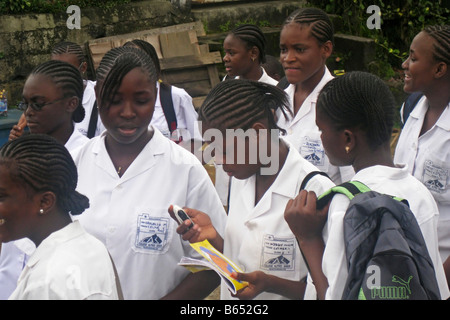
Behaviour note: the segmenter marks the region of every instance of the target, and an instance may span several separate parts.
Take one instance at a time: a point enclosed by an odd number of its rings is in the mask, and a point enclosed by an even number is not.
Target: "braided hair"
[[[254,46],[258,47],[259,53],[259,59],[261,63],[266,63],[266,57],[265,53],[266,49],[266,39],[264,34],[258,26],[250,24],[243,24],[230,31],[229,35],[230,34],[240,39],[246,44],[246,48],[249,50]]]
[[[138,39],[133,39],[135,40],[128,41],[122,46],[126,47],[129,46],[133,47],[137,47],[145,51],[151,58],[155,66],[156,71],[159,79],[161,73],[161,69],[158,55],[157,54],[156,50],[152,44],[144,40]]]
[[[124,77],[132,70],[136,68],[140,68],[149,75],[149,81],[154,83],[156,89],[157,73],[155,65],[150,57],[143,50],[129,46],[124,47],[119,47],[109,50],[102,59],[97,69],[97,84],[96,88],[99,99],[99,108],[104,107],[109,108],[114,97],[121,84]]]
[[[277,126],[274,115],[275,112],[279,107],[286,118],[286,112],[290,112],[288,99],[284,91],[272,85],[256,81],[241,79],[230,79],[232,80],[222,82],[217,85],[210,91],[198,112],[199,120],[207,123],[212,127],[226,129],[239,128],[245,130],[249,129],[256,121],[267,118],[271,129],[278,129],[284,133],[285,131]]]
[[[49,77],[56,86],[62,89],[64,97],[72,97],[74,96],[78,98],[78,106],[72,114],[72,121],[79,123],[85,118],[85,111],[82,105],[83,95],[84,90],[83,81],[80,71],[75,67],[69,63],[56,60],[50,60],[41,64],[31,71],[31,75],[44,75]]]
[[[76,43],[67,41],[63,41],[63,42],[58,43],[54,46],[52,50],[51,55],[72,54],[76,56],[80,64],[86,61],[86,58],[81,46]]]
[[[395,109],[395,100],[388,86],[379,78],[367,72],[355,71],[333,79],[326,84],[320,93],[317,102],[316,108],[317,112],[327,116],[338,130],[349,128],[358,128],[363,129],[366,133],[369,146],[375,149],[390,140],[395,119],[396,114]]]
[[[441,61],[450,66],[450,25],[436,25],[434,26],[430,26],[426,27],[423,31],[433,38],[435,40],[433,56],[436,61]]]
[[[28,134],[7,142],[0,150],[0,165],[6,165],[10,170],[11,177],[16,178],[30,190],[37,192],[51,191],[56,195],[58,208],[73,215],[81,214],[85,209],[89,207],[89,199],[76,191],[78,178],[76,166],[70,154],[66,148],[52,137],[45,134]]]
[[[334,27],[332,22],[328,15],[321,9],[309,7],[305,7],[297,10],[290,14],[283,24],[283,27],[291,23],[305,24],[311,26],[311,35],[315,37],[321,45],[329,41],[334,45]]]

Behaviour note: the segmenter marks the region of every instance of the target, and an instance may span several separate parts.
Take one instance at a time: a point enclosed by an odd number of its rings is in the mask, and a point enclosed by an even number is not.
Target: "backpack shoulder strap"
[[[95,100],[91,113],[90,119],[88,127],[87,137],[89,138],[93,138],[95,135],[96,127],[97,129],[98,115],[97,100]]]
[[[403,122],[403,124],[405,124],[407,119],[408,119],[409,115],[415,107],[419,100],[422,98],[423,94],[424,93],[418,92],[414,92],[408,96],[404,103],[402,114]]]
[[[168,125],[169,130],[171,133],[177,129],[177,121],[173,103],[172,98],[172,86],[164,83],[160,83],[160,96],[162,108]]]
[[[334,187],[325,192],[317,198],[317,209],[319,210],[326,206],[333,196],[338,193],[342,194],[346,196],[351,200],[358,194],[370,191],[371,189],[364,184],[358,181],[349,181]]]
[[[276,86],[284,90],[285,89],[289,86],[290,83],[288,81],[285,75],[284,77],[280,79],[280,80]]]
[[[311,178],[318,174],[322,175],[330,179],[331,180],[329,176],[324,172],[320,171],[313,171],[309,173],[308,173],[303,180],[301,184],[300,189],[301,190],[305,189],[305,188],[307,184]]]

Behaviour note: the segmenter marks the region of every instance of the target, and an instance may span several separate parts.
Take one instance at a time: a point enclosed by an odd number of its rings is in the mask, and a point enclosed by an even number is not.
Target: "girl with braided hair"
[[[152,44],[146,41],[138,39],[134,39],[124,44],[124,46],[133,46],[143,50],[151,57],[156,69],[158,78],[157,84],[157,96],[155,104],[155,110],[150,124],[157,128],[161,133],[189,150],[193,152],[194,139],[198,141],[201,146],[202,142],[201,134],[198,129],[197,120],[198,116],[193,104],[191,96],[183,89],[169,84],[160,80],[161,74],[159,59],[155,49]],[[173,112],[174,119],[171,118],[171,112]]]
[[[266,62],[266,39],[264,34],[258,26],[251,24],[243,24],[230,31],[224,40],[223,45],[224,55],[223,60],[227,74],[224,79],[244,79],[258,81],[273,85],[277,85],[278,81],[270,77],[262,65]],[[226,174],[220,165],[215,165],[215,186],[224,206],[227,205],[230,178]]]
[[[75,129],[81,132],[85,136],[89,138],[100,134],[104,129],[100,119],[98,116],[97,111],[94,87],[95,87],[95,81],[88,80],[84,78],[87,68],[87,64],[84,53],[80,45],[76,44],[76,43],[63,41],[55,45],[51,53],[51,60],[55,60],[64,61],[69,63],[79,70],[83,78],[83,94],[81,102],[86,116],[80,121],[74,123]],[[27,125],[24,113],[21,117],[17,125],[13,126],[9,138],[10,140],[22,135]]]
[[[296,196],[304,181],[307,189],[321,193],[334,185],[330,179],[321,175],[313,176],[309,181],[306,177],[312,172],[318,172],[317,168],[299,155],[295,148],[281,138],[274,116],[274,111],[288,112],[288,101],[283,91],[275,86],[251,80],[236,79],[224,81],[211,90],[199,111],[204,137],[210,144],[209,148],[214,148],[215,161],[222,165],[225,172],[231,177],[228,215],[224,239],[219,235],[205,213],[198,210],[186,208],[187,214],[191,216],[195,226],[185,233],[187,225],[181,225],[178,230],[185,240],[196,242],[205,239],[244,269],[246,273],[233,274],[237,280],[250,282],[249,286],[241,290],[234,297],[223,282],[221,289],[221,299],[303,299],[307,269],[293,235],[283,217],[283,212],[288,200]],[[236,132],[236,136],[228,135],[229,131]],[[239,155],[243,156],[244,161],[239,161]],[[226,138],[220,142],[221,135]]]
[[[326,61],[332,53],[334,44],[334,30],[332,22],[326,13],[320,9],[306,7],[294,11],[284,22],[280,35],[280,60],[283,66],[288,84],[285,90],[290,100],[290,108],[293,115],[287,119],[279,116],[278,125],[287,130],[286,139],[293,144],[302,156],[328,175],[337,184],[347,181],[353,176],[354,172],[351,167],[341,167],[330,164],[321,142],[319,131],[315,123],[315,109],[318,94],[325,84],[334,78],[326,66]]]
[[[408,171],[408,166],[394,166],[390,149],[391,134],[395,119],[395,101],[389,87],[379,78],[367,72],[350,72],[328,82],[319,94],[316,111],[316,122],[321,132],[321,139],[331,163],[338,165],[352,165],[356,173],[352,180],[361,182],[373,190],[383,194],[393,195],[407,200],[422,232],[429,254],[434,266],[442,299],[447,299],[450,295],[438,249],[437,229],[438,209],[430,192],[415,178]],[[344,235],[344,217],[350,201],[346,195],[336,194],[324,209],[316,212],[316,203],[317,197],[315,193],[304,190],[286,206],[285,218],[297,239],[310,269],[310,273],[306,295],[308,299],[341,299],[348,275]]]
[[[83,96],[83,83],[81,75],[77,68],[67,62],[52,60],[43,63],[35,68],[26,80],[23,90],[23,102],[18,106],[24,110],[24,116],[28,125],[30,133],[48,134],[54,138],[71,152],[90,140],[76,129],[74,125],[84,119],[84,110],[81,104]],[[0,259],[0,299],[6,299],[15,287],[17,280],[28,257],[34,252],[35,246],[29,239],[25,238],[2,245]]]
[[[410,46],[410,52],[409,56],[402,66],[405,72],[404,91],[410,93],[420,91],[423,95],[410,114],[402,130],[395,150],[394,159],[395,163],[407,164],[409,172],[422,182],[433,195],[439,209],[438,233],[441,256],[447,268],[447,278],[450,284],[450,125],[450,25],[438,25],[427,27],[415,36]]]
[[[119,295],[113,265],[108,252],[102,243],[84,230],[78,222],[72,222],[71,215],[80,215],[89,205],[89,199],[75,190],[77,185],[77,169],[67,149],[52,137],[42,134],[29,134],[6,143],[0,150],[0,242],[7,242],[26,237],[33,241],[37,248],[24,267],[15,290],[8,299],[55,300],[118,299]]]
[[[250,24],[243,24],[230,31],[224,40],[223,45],[224,55],[223,59],[227,75],[225,79],[229,79],[238,78],[259,81],[275,85],[279,82],[278,81],[269,76],[262,66],[266,61],[266,56],[265,52],[266,46],[266,39],[263,32],[258,26]]]
[[[84,146],[73,154],[79,173],[78,190],[89,197],[91,206],[78,218],[85,229],[101,240],[107,247],[117,268],[125,299],[202,299],[218,286],[219,280],[215,272],[201,272],[193,274],[177,264],[182,256],[197,256],[195,250],[176,235],[176,225],[167,212],[170,204],[198,207],[214,214],[213,219],[222,231],[226,215],[209,176],[196,156],[168,139],[150,125],[155,105],[157,73],[151,58],[141,49],[126,46],[112,49],[105,54],[98,67],[96,91],[100,117],[107,131],[92,139]]]
[[[19,104],[19,108],[23,110],[27,125],[29,129],[30,133],[42,133],[51,135],[71,151],[89,140],[75,129],[75,123],[81,122],[85,116],[85,111],[82,105],[83,93],[83,81],[79,70],[69,63],[57,60],[49,60],[34,68],[26,81],[23,90],[23,102]]]

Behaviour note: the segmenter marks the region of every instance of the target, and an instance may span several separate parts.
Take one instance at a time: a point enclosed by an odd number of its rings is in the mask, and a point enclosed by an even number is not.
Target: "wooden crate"
[[[162,80],[175,86],[183,88],[190,94],[193,99],[194,107],[198,108],[201,104],[206,96],[213,87],[220,82],[216,65],[223,62],[220,52],[209,52],[208,45],[199,45],[198,40],[198,36],[204,36],[205,34],[202,23],[198,22],[189,23],[160,28],[152,29],[139,32],[120,35],[92,40],[86,43],[86,47],[90,65],[93,69],[97,68],[104,54],[110,49],[121,46],[126,42],[135,39],[145,40],[154,46],[160,60]]]

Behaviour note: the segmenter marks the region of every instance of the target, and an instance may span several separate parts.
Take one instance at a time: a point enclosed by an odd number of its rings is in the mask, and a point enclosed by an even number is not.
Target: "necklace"
[[[122,168],[123,167],[119,166],[117,172],[118,175],[120,175]]]

